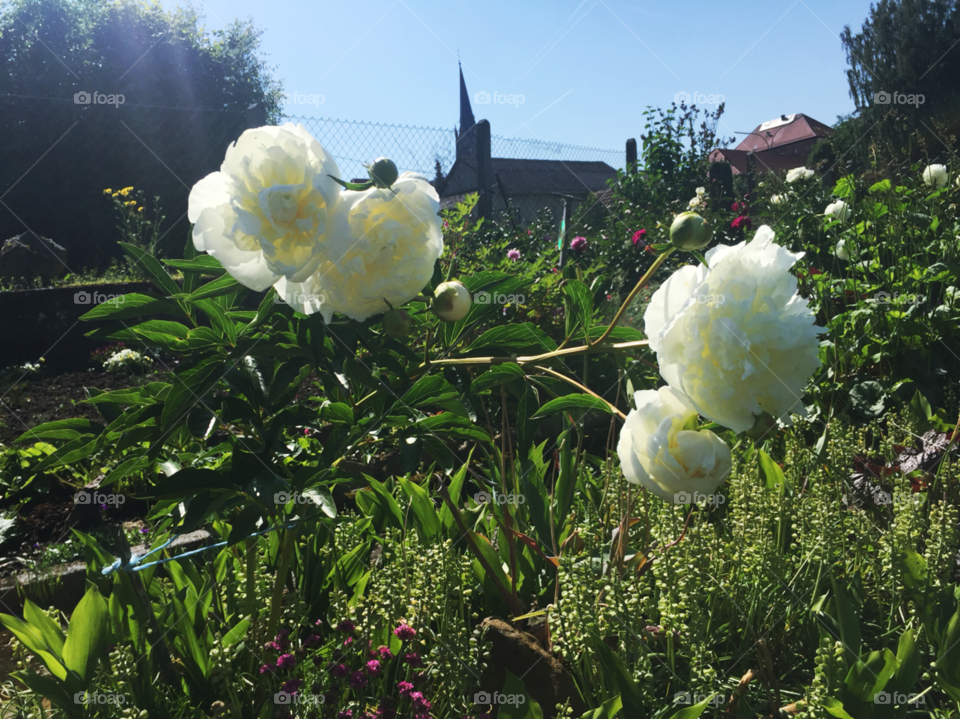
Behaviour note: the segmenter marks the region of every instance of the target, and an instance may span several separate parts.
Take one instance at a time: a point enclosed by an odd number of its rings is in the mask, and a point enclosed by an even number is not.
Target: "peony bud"
[[[390,309],[384,316],[382,322],[385,333],[389,336],[396,338],[402,338],[408,335],[412,327],[412,320],[408,312],[402,309]]]
[[[767,437],[776,427],[776,419],[769,413],[764,410],[761,414],[756,416],[756,422],[750,429],[745,432],[746,436],[756,441],[760,441]]]
[[[450,281],[439,284],[436,289],[432,306],[435,313],[444,321],[457,321],[466,316],[472,303],[470,294],[466,287],[459,281]]]
[[[701,216],[693,212],[683,212],[678,215],[672,224],[670,230],[670,239],[672,244],[679,249],[690,251],[702,249],[708,245],[712,239],[713,232],[709,225]]]
[[[368,168],[368,173],[375,186],[379,188],[388,188],[398,179],[399,175],[397,167],[393,161],[385,157],[380,157],[373,162]]]

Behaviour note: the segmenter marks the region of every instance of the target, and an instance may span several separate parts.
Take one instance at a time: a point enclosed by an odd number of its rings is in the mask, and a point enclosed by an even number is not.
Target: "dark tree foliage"
[[[137,187],[150,198],[157,196],[168,219],[159,250],[181,249],[188,225],[185,215],[189,188],[206,174],[218,168],[226,148],[247,126],[247,106],[262,103],[271,122],[278,120],[281,88],[258,53],[261,32],[247,22],[235,21],[224,30],[208,34],[201,29],[201,19],[191,6],[166,13],[157,5],[127,0],[16,0],[5,5],[0,16],[0,128],[4,137],[0,150],[0,240],[28,230],[49,237],[68,248],[70,269],[103,265],[116,251],[117,229],[105,188]]]
[[[946,155],[954,143],[951,137],[960,129],[960,46],[960,0],[882,0],[871,7],[870,14],[856,35],[848,25],[841,36],[849,66],[847,73],[851,96],[858,108],[860,121],[850,126],[851,134],[867,135],[875,153],[890,149],[900,152],[906,150],[908,159],[918,159],[922,155]]]

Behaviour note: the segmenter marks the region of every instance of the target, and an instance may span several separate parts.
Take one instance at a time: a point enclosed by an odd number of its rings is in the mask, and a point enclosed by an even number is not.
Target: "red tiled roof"
[[[821,138],[833,132],[832,128],[801,113],[792,115],[785,115],[757,126],[751,134],[746,136],[742,142],[733,149],[738,150],[752,150],[759,152],[763,150],[813,138]]]
[[[758,151],[753,153],[757,171],[762,173],[786,171],[804,165],[805,158],[788,155],[779,155],[775,153]],[[713,162],[726,160],[731,165],[733,175],[747,174],[747,161],[748,151],[736,149],[717,149],[710,154],[709,159]]]

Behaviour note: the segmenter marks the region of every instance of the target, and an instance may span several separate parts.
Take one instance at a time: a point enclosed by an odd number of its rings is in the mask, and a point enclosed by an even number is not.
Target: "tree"
[[[0,94],[4,94],[0,123],[5,139],[0,150],[0,214],[0,239],[28,230],[49,237],[68,248],[70,269],[103,264],[116,250],[115,219],[102,189],[135,186],[149,197],[158,196],[169,221],[160,248],[181,248],[186,230],[186,199],[192,183],[218,168],[226,148],[247,126],[247,107],[262,103],[270,120],[278,120],[281,88],[258,53],[261,33],[248,22],[236,21],[223,30],[208,34],[200,26],[201,18],[191,6],[166,13],[159,5],[125,0],[14,0],[0,15]]]
[[[960,70],[960,0],[882,0],[876,5],[871,5],[870,14],[859,33],[854,34],[848,25],[841,36],[849,66],[847,73],[851,95],[871,140],[890,145],[898,151],[908,148],[908,156],[916,150],[912,139],[917,137],[927,154],[945,154],[960,126],[960,88],[956,83]]]

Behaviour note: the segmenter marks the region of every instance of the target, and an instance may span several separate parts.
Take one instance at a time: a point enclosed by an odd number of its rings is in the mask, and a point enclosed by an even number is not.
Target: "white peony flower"
[[[306,280],[320,266],[341,189],[328,175],[340,176],[336,163],[303,126],[288,123],[282,126],[269,126],[246,130],[228,149],[220,171],[211,173],[194,185],[189,195],[188,218],[192,224],[195,249],[213,255],[238,282],[257,291],[265,290],[283,277],[294,283]]]
[[[838,200],[835,202],[830,204],[825,208],[824,215],[827,216],[831,216],[842,222],[844,222],[850,218],[851,212],[849,205],[842,200]]]
[[[701,197],[705,195],[706,191],[705,187],[697,187],[696,190],[696,196]]]
[[[775,194],[770,197],[770,203],[777,205],[781,204],[785,200],[784,195],[780,194]]]
[[[406,172],[388,189],[371,188],[364,191],[346,191],[342,193],[342,207],[337,214],[337,228],[328,239],[324,260],[313,277],[297,289],[323,296],[317,307],[328,323],[334,310],[359,321],[388,310],[388,304],[399,307],[420,293],[433,275],[435,263],[442,252],[443,246],[438,193],[421,174]]]
[[[944,187],[948,182],[949,178],[947,168],[941,164],[934,164],[926,167],[923,173],[923,179],[926,185],[938,188]]]
[[[687,504],[694,494],[712,495],[728,476],[732,467],[731,451],[724,441],[709,430],[695,430],[683,429],[687,422],[698,414],[687,397],[670,387],[635,392],[636,409],[630,411],[621,430],[617,449],[624,475],[629,482],[641,485],[662,499],[675,504]]]
[[[448,281],[440,284],[434,289],[433,311],[444,321],[458,321],[467,315],[472,305],[472,300],[469,290],[460,281]]]
[[[688,202],[688,208],[694,209],[700,206],[702,201],[700,195],[690,199]]]
[[[850,261],[851,258],[848,250],[846,247],[846,239],[840,239],[837,244],[835,248],[835,253],[838,258],[845,261]]]
[[[687,395],[700,414],[739,433],[753,427],[756,416],[765,411],[789,425],[791,413],[805,413],[799,397],[813,371],[819,367],[817,334],[824,329],[816,326],[807,301],[797,294],[797,279],[788,271],[804,253],[793,253],[773,243],[774,233],[767,225],[760,228],[751,242],[712,248],[705,256],[709,266],[685,266],[673,274],[653,295],[643,318],[650,346],[657,354],[661,374],[671,387]]]
[[[814,171],[805,167],[797,167],[788,171],[786,177],[786,182],[792,183],[798,180],[806,180],[811,178],[815,175]]]

